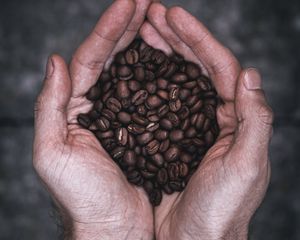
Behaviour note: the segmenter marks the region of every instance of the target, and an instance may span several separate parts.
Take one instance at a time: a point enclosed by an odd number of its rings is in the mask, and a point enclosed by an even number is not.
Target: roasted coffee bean
[[[168,138],[168,131],[163,130],[159,129],[156,131],[155,131],[154,135],[155,139],[160,140],[158,141],[162,141]]]
[[[211,84],[210,84],[208,79],[206,78],[208,77],[202,76],[201,77],[197,79],[198,86],[199,86],[202,91],[206,92],[211,90],[212,89]]]
[[[162,167],[164,163],[164,159],[162,155],[159,153],[154,154],[151,158],[153,163],[158,167]]]
[[[134,70],[134,76],[137,81],[143,81],[145,78],[145,71],[144,67],[140,66],[141,67],[136,67]]]
[[[207,118],[211,119],[215,119],[216,115],[215,108],[211,105],[205,105],[204,108],[204,114],[205,114]]]
[[[190,97],[192,93],[191,94],[191,90],[187,89],[183,88],[185,89],[180,89],[179,96],[180,100],[184,101],[189,97]]]
[[[170,187],[168,183],[163,186],[163,191],[167,194],[169,195],[175,192],[170,188]]]
[[[168,175],[170,180],[173,181],[177,180],[179,176],[179,167],[177,163],[169,163],[168,167],[167,168]]]
[[[166,184],[168,180],[168,173],[166,169],[164,168],[163,168],[159,170],[157,174],[157,182],[162,185]]]
[[[169,107],[172,112],[178,112],[181,108],[182,105],[180,99],[178,99],[174,101],[170,101],[169,103]]]
[[[184,131],[188,129],[190,125],[190,119],[187,118],[183,120],[180,125],[180,128]]]
[[[145,65],[146,69],[152,71],[150,72],[155,72],[157,67],[154,63],[150,62],[147,62]]]
[[[146,100],[148,97],[148,92],[145,90],[141,90],[137,92],[133,95],[132,99],[132,103],[137,106],[138,105],[143,104]]]
[[[196,113],[192,115],[190,119],[191,125],[196,125],[197,119],[198,121],[199,113]]]
[[[169,184],[170,188],[174,191],[181,191],[182,187],[180,182],[178,181],[173,181],[169,182]]]
[[[136,184],[140,182],[141,176],[139,172],[135,170],[127,172],[127,178],[129,182]]]
[[[145,127],[135,124],[129,124],[127,128],[130,133],[137,134],[141,134],[145,132]]]
[[[113,131],[109,130],[107,131],[103,131],[105,132],[99,131],[98,130],[95,134],[98,139],[101,139],[112,138],[114,135]]]
[[[192,141],[195,146],[200,147],[204,147],[205,145],[205,141],[201,139],[197,138],[193,138]]]
[[[175,83],[185,83],[188,79],[187,75],[183,73],[178,73],[174,74],[171,78],[171,81]]]
[[[190,79],[195,79],[199,77],[201,73],[201,72],[200,68],[195,64],[190,62],[186,64],[186,73]]]
[[[152,115],[151,115],[148,117],[149,121],[154,122],[158,122],[160,119],[158,115],[154,114]]]
[[[201,100],[199,100],[191,107],[190,112],[193,113],[200,112],[198,111],[202,108],[203,104],[203,101]]]
[[[93,87],[89,89],[88,93],[86,94],[86,98],[91,101],[94,101],[99,99],[101,95],[101,91],[100,88],[96,87],[98,86],[93,86]]]
[[[173,125],[171,121],[165,118],[163,119],[159,122],[159,123],[161,127],[167,130],[171,130],[173,127]]]
[[[129,124],[131,121],[131,115],[126,112],[119,112],[117,116],[118,120],[123,124]]]
[[[119,144],[125,146],[127,144],[128,140],[128,132],[126,128],[119,128],[118,130],[117,128],[115,135],[117,139]]]
[[[114,129],[117,129],[121,127],[122,125],[120,122],[116,121],[115,121],[111,123],[111,127]]]
[[[152,182],[148,180],[144,182],[143,187],[145,191],[149,194],[150,193],[154,190],[154,186]]]
[[[152,132],[156,131],[159,127],[159,124],[154,122],[149,123],[146,127],[146,131]]]
[[[201,92],[201,90],[197,85],[194,89],[193,87],[192,94],[193,95],[199,95]]]
[[[107,82],[103,85],[102,90],[104,93],[105,93],[111,89],[113,85],[114,84],[110,81],[108,82]]]
[[[115,113],[117,113],[121,110],[122,106],[120,102],[120,101],[115,98],[110,98],[106,101],[106,105],[108,109]]]
[[[182,106],[178,113],[179,118],[181,119],[185,119],[189,116],[190,112],[189,108],[186,106]]]
[[[139,125],[146,126],[149,124],[149,120],[146,118],[136,113],[133,113],[131,116],[133,122],[134,122]]]
[[[96,111],[101,112],[103,108],[104,105],[102,101],[101,100],[97,100],[94,104],[94,108]]]
[[[153,140],[146,145],[146,150],[149,155],[153,155],[157,153],[159,149],[160,145],[160,143],[155,139]]]
[[[155,83],[151,82],[147,82],[146,85],[146,91],[147,89],[148,93],[153,94],[155,94],[157,89],[157,87]]]
[[[192,160],[192,156],[188,153],[184,152],[180,154],[180,160],[184,163],[190,163]]]
[[[126,148],[125,147],[121,147],[119,146],[117,147],[111,151],[111,155],[113,159],[118,159],[122,158],[125,152]]]
[[[138,156],[137,159],[137,163],[136,164],[139,169],[145,169],[146,167],[146,162],[147,162],[145,158],[142,156]],[[135,152],[136,154],[136,151]]]
[[[149,179],[154,178],[156,174],[154,172],[150,172],[147,170],[141,170],[141,174],[145,179]]]
[[[192,106],[198,101],[198,97],[197,96],[193,96],[193,95],[189,97],[188,97],[186,101],[187,106],[191,107]]]
[[[140,61],[143,63],[149,62],[151,60],[152,54],[154,50],[149,46],[146,47],[142,50],[140,52]]]
[[[152,55],[152,60],[155,64],[159,65],[163,63],[165,61],[166,57],[166,55],[160,50],[155,50]]]
[[[176,127],[179,126],[180,122],[180,120],[178,116],[174,113],[173,112],[169,112],[167,115],[167,118],[170,122],[171,120],[172,125]]]
[[[139,60],[139,52],[137,50],[133,49],[129,49],[126,53],[125,56],[126,62],[130,65],[136,64]]]
[[[196,129],[193,127],[188,128],[185,132],[184,135],[184,136],[188,138],[192,138],[196,137],[197,133]]]
[[[212,98],[208,99],[207,98],[204,102],[205,105],[211,105],[215,107],[216,107],[218,103],[217,100],[218,99]]]
[[[110,68],[110,74],[114,79],[117,75],[117,68],[116,64],[113,63]]]
[[[169,149],[170,143],[169,139],[165,139],[167,140],[162,141],[159,148],[159,152],[163,153],[167,151]]]
[[[189,170],[188,165],[184,163],[180,163],[178,166],[179,170],[179,176],[182,178],[187,176],[189,172]]]
[[[102,101],[104,102],[108,101],[106,100],[109,99],[111,96],[112,98],[112,96],[114,92],[114,91],[115,90],[111,89],[105,93],[102,98]]]
[[[164,117],[169,111],[169,106],[165,104],[163,105],[159,108],[158,107],[157,113],[160,118]]]
[[[134,75],[132,71],[129,66],[123,65],[122,65],[117,68],[117,73],[118,77],[120,80],[124,80],[126,81],[132,79]]]
[[[198,130],[202,129],[203,125],[205,121],[205,117],[204,114],[200,113],[202,114],[199,114],[196,120],[195,125]]]
[[[150,192],[149,196],[149,200],[152,205],[154,206],[158,206],[160,203],[162,199],[162,194],[161,190],[157,189],[155,189],[151,192]]]
[[[152,95],[148,97],[146,101],[146,107],[148,107],[150,109],[154,109],[161,106],[162,105],[162,101],[159,97],[155,95]]]
[[[178,69],[177,65],[173,62],[170,62],[170,63],[167,68],[167,71],[165,72],[163,76],[166,78],[170,78],[177,70]]]
[[[179,148],[175,146],[171,146],[164,154],[165,160],[168,162],[176,161],[178,158],[180,154],[180,152]]]
[[[145,73],[145,80],[148,81],[153,81],[155,79],[155,75],[152,71],[148,70],[146,70]]]
[[[176,87],[174,88],[172,88],[169,93],[169,98],[171,101],[175,101],[179,98],[180,88]]]
[[[141,85],[140,82],[139,82],[135,80],[131,80],[129,81],[128,82],[128,87],[131,91],[136,92],[140,90],[141,89]]]
[[[205,141],[208,146],[211,146],[214,142],[214,136],[212,132],[211,131],[207,131],[205,134]]]
[[[207,132],[211,126],[211,122],[209,118],[205,119],[202,129],[203,132]]]
[[[136,110],[137,110],[138,113],[143,116],[146,115],[147,111],[146,107],[144,106],[146,105],[138,105]]]
[[[97,120],[96,121],[96,126],[97,126],[99,130],[104,131],[108,130],[110,127],[110,122],[107,118],[103,117],[101,117]]]
[[[146,168],[149,172],[153,173],[157,173],[158,169],[159,171],[158,167],[157,167],[153,164],[151,162],[147,161],[146,164]]]
[[[167,89],[167,87],[169,83],[166,79],[160,78],[158,79],[157,80],[157,84],[158,88],[163,90]]]
[[[128,145],[130,149],[135,149],[136,145],[136,140],[134,136],[128,133]]]
[[[187,82],[182,85],[184,88],[193,90],[197,85],[197,82],[195,81],[191,81]]]
[[[109,73],[107,72],[105,72],[103,71],[100,76],[98,80],[99,83],[101,83],[109,81],[111,78]]]
[[[163,90],[158,90],[156,94],[162,99],[167,100],[168,102],[169,98],[169,95],[167,91]]]
[[[120,52],[116,54],[115,58],[115,62],[119,64],[124,65],[126,64],[126,61],[124,56],[124,52]]]
[[[117,145],[117,144],[114,138],[109,138],[107,139],[103,139],[102,142],[102,146],[108,151],[112,151]]]
[[[127,81],[119,81],[117,84],[117,95],[121,98],[128,98],[130,94],[130,92],[128,86]]]
[[[85,128],[89,128],[91,124],[91,120],[89,116],[87,115],[89,114],[79,114],[77,118],[77,120],[80,125]]]
[[[172,130],[170,133],[169,137],[171,141],[176,143],[177,142],[183,139],[184,137],[184,132],[181,130]]]
[[[128,151],[125,151],[123,159],[125,164],[128,166],[133,166],[135,165],[137,160],[136,157],[135,152],[131,150],[126,150]]]
[[[156,72],[156,76],[159,77],[163,76],[167,71],[168,70],[168,66],[170,62],[167,58],[166,58],[164,62],[158,66],[158,68]]]
[[[137,140],[138,144],[143,145],[145,145],[149,143],[154,138],[153,133],[149,132],[146,132],[142,134],[138,136],[137,135]]]
[[[91,121],[93,121],[99,118],[101,115],[98,111],[94,110],[91,110],[88,114],[89,118],[90,116]]]

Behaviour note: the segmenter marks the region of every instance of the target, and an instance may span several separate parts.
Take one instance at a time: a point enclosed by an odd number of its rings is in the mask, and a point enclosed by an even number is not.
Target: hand
[[[79,127],[76,120],[78,113],[87,112],[91,107],[91,103],[87,101],[84,95],[97,80],[105,64],[110,61],[114,54],[127,46],[135,37],[140,26],[143,22],[151,0],[116,0],[102,16],[93,31],[75,53],[68,69],[63,59],[57,55],[53,55],[48,61],[46,77],[43,88],[37,100],[35,112],[35,126],[34,155],[33,159],[34,167],[55,201],[65,216],[70,225],[70,239],[152,239],[153,233],[153,212],[146,195],[143,190],[128,183],[123,173],[101,146],[92,133]]]
[[[268,158],[268,147],[272,129],[272,112],[268,106],[263,92],[261,88],[261,81],[259,73],[254,68],[242,71],[238,62],[230,51],[217,42],[204,26],[188,13],[179,7],[174,7],[168,10],[162,5],[158,3],[153,3],[148,12],[148,21],[142,27],[140,31],[141,36],[151,45],[158,46],[167,53],[171,53],[171,48],[182,54],[185,58],[198,63],[211,78],[223,103],[217,110],[217,116],[220,129],[220,135],[215,144],[208,152],[183,192],[163,197],[161,205],[155,209],[155,230],[157,239],[190,239],[246,239],[249,221],[265,195],[270,176],[270,166]]]

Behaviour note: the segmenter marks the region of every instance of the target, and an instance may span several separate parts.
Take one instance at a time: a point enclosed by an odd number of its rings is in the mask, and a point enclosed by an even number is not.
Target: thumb
[[[46,72],[46,76],[44,82],[43,87],[37,99],[35,106],[35,136],[34,145],[38,145],[39,147],[43,148],[43,144],[49,144],[53,147],[53,143],[59,142],[63,142],[67,135],[67,131],[66,108],[70,98],[71,90],[71,83],[69,75],[67,66],[65,62],[60,56],[56,55],[52,55],[48,60]]]
[[[246,159],[252,160],[250,161],[257,166],[259,166],[258,162],[268,159],[268,147],[272,133],[273,113],[267,102],[262,88],[261,77],[257,70],[252,68],[242,71],[238,80],[236,91],[235,106],[236,114],[238,118],[238,126],[235,133],[234,142],[230,152],[235,156],[238,156],[240,162]],[[232,159],[237,159],[236,157]]]

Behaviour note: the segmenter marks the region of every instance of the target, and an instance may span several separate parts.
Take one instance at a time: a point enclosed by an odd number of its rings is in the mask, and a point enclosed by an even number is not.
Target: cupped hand
[[[181,54],[187,59],[198,63],[206,74],[210,76],[223,103],[217,108],[217,117],[220,128],[220,134],[217,141],[205,156],[196,172],[190,180],[185,190],[181,193],[164,196],[161,205],[155,209],[155,230],[157,239],[190,239],[246,239],[249,221],[263,199],[268,185],[270,174],[270,166],[268,156],[268,147],[272,131],[272,112],[267,104],[261,85],[261,79],[259,73],[254,69],[242,70],[238,62],[231,52],[220,44],[199,21],[180,7],[175,7],[167,9],[159,3],[153,3],[148,12],[148,22],[145,22],[140,31],[141,36],[152,46],[157,47],[170,54],[172,49]]]
[[[151,0],[116,0],[102,16],[92,32],[78,49],[73,56],[69,69],[63,59],[57,55],[50,56],[47,67],[47,72],[43,88],[37,100],[35,112],[35,131],[33,164],[36,170],[44,184],[63,213],[70,228],[70,239],[153,239],[153,212],[146,195],[143,190],[129,184],[122,172],[105,151],[92,133],[79,127],[76,118],[79,113],[88,112],[92,104],[86,100],[85,95],[89,88],[95,84],[101,72],[117,52],[128,46],[135,37],[139,28],[144,21],[145,16]]]

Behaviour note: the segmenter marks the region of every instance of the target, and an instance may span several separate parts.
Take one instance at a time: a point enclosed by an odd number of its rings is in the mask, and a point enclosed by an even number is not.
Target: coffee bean
[[[118,77],[120,80],[124,80],[126,81],[132,79],[134,75],[132,71],[129,66],[123,65],[122,65],[117,68],[117,73]]]
[[[155,115],[151,115],[148,117],[149,121],[154,122],[158,122],[160,119],[158,115],[154,114]]]
[[[197,138],[193,138],[192,141],[194,145],[198,147],[202,147],[205,146],[205,141],[204,141],[201,139]]]
[[[133,122],[134,122],[139,125],[146,126],[149,124],[149,120],[148,119],[144,117],[139,115],[140,114],[135,113],[134,112],[131,116]]]
[[[189,172],[189,170],[188,165],[184,163],[180,163],[178,166],[179,170],[179,176],[182,178],[187,176]]]
[[[136,145],[136,140],[134,136],[128,133],[128,145],[130,149],[135,149]]]
[[[119,81],[117,84],[117,95],[121,98],[125,98],[129,97],[130,93],[128,86],[127,81]]]
[[[136,157],[135,152],[131,150],[126,150],[128,151],[125,151],[123,159],[125,164],[128,166],[133,166],[135,165],[137,160]]]
[[[158,79],[157,80],[157,84],[158,88],[163,90],[167,89],[167,87],[169,83],[166,79],[160,78]]]
[[[121,110],[122,106],[120,102],[120,101],[115,98],[110,98],[106,101],[106,105],[108,109],[115,113],[117,113]]]
[[[117,147],[111,151],[111,155],[113,159],[118,159],[122,158],[125,152],[126,148],[125,147],[121,147],[119,146]]]
[[[168,132],[164,130],[158,129],[159,130],[155,131],[154,135],[155,139],[160,140],[158,141],[162,141],[168,138]]]
[[[153,173],[157,173],[158,169],[155,165],[148,161],[147,163],[146,161],[146,168],[149,172]]]
[[[191,125],[196,125],[197,119],[198,121],[199,113],[196,113],[192,115],[190,119]]]
[[[169,106],[165,104],[163,105],[162,106],[158,108],[157,113],[160,118],[164,117],[169,111]]]
[[[187,89],[193,89],[197,86],[197,82],[195,81],[191,81],[184,83],[182,86]]]
[[[126,112],[119,112],[117,116],[118,120],[123,124],[129,124],[131,121],[131,115]]]
[[[204,102],[205,105],[211,105],[215,107],[216,107],[218,103],[217,104],[217,99],[213,98],[209,98],[211,99],[206,99]]]
[[[136,64],[139,60],[139,52],[137,50],[133,49],[129,49],[126,53],[125,56],[126,62],[130,65]]]
[[[110,68],[110,74],[114,79],[117,75],[117,68],[116,64],[113,63]]]
[[[134,76],[136,80],[141,82],[142,81],[145,79],[145,71],[144,67],[136,67],[134,70]]]
[[[98,80],[99,83],[101,83],[109,81],[111,78],[109,73],[107,72],[102,72]]]
[[[159,97],[155,95],[152,95],[148,97],[146,101],[146,107],[150,108],[148,109],[153,109],[161,106],[162,105],[162,101]]]
[[[160,50],[155,50],[152,55],[152,60],[155,64],[159,65],[163,63],[165,61],[166,57],[166,55]]]
[[[147,144],[154,138],[153,133],[149,132],[146,132],[138,136],[137,137],[137,142],[141,145],[145,145]]]
[[[145,102],[148,97],[148,92],[145,90],[141,90],[137,92],[133,95],[132,99],[132,103],[137,106],[138,105],[139,105]]]
[[[169,184],[170,188],[174,191],[181,191],[182,187],[180,182],[176,181],[173,181],[169,182]]]
[[[211,122],[209,118],[206,118],[203,125],[202,130],[203,132],[207,132],[211,126]]]
[[[154,63],[150,62],[149,62],[145,63],[145,65],[146,69],[152,71],[150,72],[155,72],[157,67]]]
[[[180,122],[180,120],[178,116],[174,113],[173,112],[169,112],[167,115],[167,118],[170,122],[171,120],[172,125],[176,127],[179,126]]]
[[[175,146],[171,146],[164,154],[165,160],[168,162],[176,161],[178,158],[180,154],[180,152],[179,148]]]
[[[105,93],[110,90],[111,90],[111,89],[113,85],[114,84],[110,81],[111,82],[106,82],[102,88],[102,91]]]
[[[212,88],[208,78],[202,75],[201,77],[197,79],[198,86],[199,86],[201,90],[206,92],[211,90]]]
[[[145,127],[135,124],[129,124],[127,128],[130,133],[137,134],[141,134],[145,132]]]
[[[145,158],[142,156],[138,156],[137,159],[137,163],[136,163],[138,168],[141,169],[145,169],[146,167],[146,162],[147,162]]]
[[[160,145],[160,143],[155,139],[153,140],[146,145],[146,149],[148,154],[151,155],[153,155],[157,153],[159,149]]]
[[[204,114],[200,113],[202,114],[198,115],[195,125],[198,130],[202,129],[203,125],[205,121],[205,117]]]
[[[114,138],[109,138],[107,139],[103,139],[102,142],[102,146],[108,151],[112,151],[117,145],[117,144]]]
[[[111,123],[111,128],[113,129],[117,129],[121,127],[122,125],[120,122],[116,121]]]
[[[164,159],[162,155],[159,153],[154,154],[151,158],[153,163],[158,167],[162,167],[164,163]]]
[[[149,194],[149,199],[150,203],[154,206],[158,206],[160,203],[162,199],[162,194],[161,190],[155,189]]]
[[[211,146],[214,142],[214,136],[212,132],[211,131],[207,131],[205,135],[205,141],[208,146]]]
[[[185,119],[189,116],[190,112],[189,108],[186,106],[182,106],[178,113],[179,118],[181,119]]]
[[[103,108],[104,105],[102,101],[101,100],[97,100],[94,104],[94,108],[96,111],[101,112]]]
[[[148,81],[153,81],[155,79],[155,75],[152,71],[146,70],[145,73],[145,80]]]
[[[180,160],[184,163],[190,163],[192,160],[192,156],[188,153],[184,152],[180,154]]]
[[[189,62],[191,63],[187,63],[186,66],[186,73],[188,76],[188,78],[193,79],[195,79],[199,77],[201,73],[200,69],[196,64]]]
[[[184,135],[184,136],[188,138],[194,138],[197,134],[197,132],[195,128],[193,127],[188,128],[185,132]]]
[[[128,140],[128,132],[126,128],[119,128],[118,130],[117,128],[115,135],[117,139],[119,144],[125,146],[127,144]]]
[[[216,115],[215,108],[211,105],[205,105],[204,108],[204,114],[210,119],[215,119]]]
[[[167,100],[168,102],[169,98],[169,95],[167,91],[162,90],[158,90],[156,94],[162,99]]]
[[[161,64],[159,65],[157,70],[156,72],[156,76],[159,77],[163,76],[167,71],[168,70],[168,66],[170,63],[168,59],[164,59],[166,60]]]
[[[139,82],[135,80],[131,80],[129,81],[128,82],[128,87],[131,91],[136,92],[140,90],[141,89],[141,85],[140,82]]]
[[[166,78],[170,78],[177,70],[178,69],[177,65],[173,62],[172,62],[168,65],[167,70],[164,74],[163,76]]]
[[[108,109],[103,109],[101,113],[102,115],[103,116],[109,120],[109,121],[113,121],[117,118],[116,117],[115,113],[111,111]]]
[[[179,54],[175,53],[172,57],[172,60],[178,64],[181,64],[184,60],[183,56],[182,56]]]
[[[180,100],[184,101],[189,97],[191,96],[191,90],[187,89],[183,88],[185,89],[180,89],[179,96]]]
[[[157,88],[156,84],[151,82],[147,82],[146,85],[146,90],[151,94],[155,94],[157,89]]]
[[[136,110],[137,110],[138,113],[143,116],[146,115],[147,111],[146,107],[144,106],[146,105],[138,105]]]
[[[170,187],[168,183],[163,186],[163,191],[167,194],[169,195],[175,192],[170,188]]]
[[[152,192],[154,188],[154,186],[152,182],[147,180],[147,181],[144,182],[143,187],[144,189],[148,194]]]
[[[187,118],[183,120],[180,125],[180,128],[184,131],[188,129],[190,125],[190,119]]]
[[[190,107],[194,105],[198,100],[198,97],[196,96],[191,96],[187,98],[186,102],[187,106],[191,106]]]
[[[159,124],[160,124],[161,127],[167,130],[171,130],[173,127],[173,125],[171,121],[165,118],[161,120]]]
[[[78,123],[83,127],[85,128],[89,128],[90,124],[91,126],[91,121],[90,117],[86,114],[79,114],[77,118]]]
[[[94,86],[92,87],[91,87],[86,95],[86,98],[91,101],[94,101],[99,99],[101,94],[100,88],[96,87],[98,86]]]
[[[165,139],[167,140],[162,141],[159,148],[159,152],[163,153],[167,151],[169,149],[170,143],[169,139]]]
[[[156,131],[159,127],[159,124],[154,122],[150,123],[146,126],[146,131],[152,132]]]
[[[104,117],[100,117],[97,121],[96,119],[96,126],[97,126],[99,130],[104,131],[108,130],[110,127],[110,121]]]
[[[166,184],[168,180],[168,173],[166,169],[164,168],[163,168],[159,170],[157,174],[157,182],[162,185]]]
[[[175,101],[179,98],[180,88],[176,87],[175,87],[171,89],[169,93],[169,98],[171,101]]]
[[[170,101],[169,104],[170,110],[173,112],[178,112],[181,108],[182,105],[180,99],[175,100],[177,101]]]
[[[154,50],[149,46],[146,47],[142,50],[140,52],[140,61],[143,63],[149,62],[151,60],[152,54]]]
[[[168,174],[170,180],[173,181],[177,180],[179,176],[179,168],[177,163],[170,163],[168,166],[167,170]]]
[[[154,172],[150,172],[146,170],[141,170],[141,175],[146,179],[150,179],[154,178],[156,174]]]
[[[175,83],[185,83],[188,79],[187,75],[183,73],[178,73],[174,74],[171,78],[171,81]]]
[[[122,52],[120,52],[116,54],[115,58],[115,62],[119,64],[124,65],[126,64],[126,59],[125,61],[124,53]]]
[[[172,130],[170,133],[169,137],[172,142],[177,142],[183,139],[184,137],[184,132],[181,130]]]
[[[191,107],[190,112],[193,113],[200,112],[198,111],[202,108],[203,104],[203,101],[201,100],[199,100]]]
[[[99,131],[98,130],[95,134],[98,139],[101,139],[112,138],[114,135],[113,131],[109,130],[107,131],[103,131],[105,132]]]
[[[196,87],[192,89],[192,95],[199,95],[201,93],[201,89],[197,86]]]
[[[140,182],[141,176],[139,172],[135,170],[127,172],[127,178],[129,182],[136,184]]]

